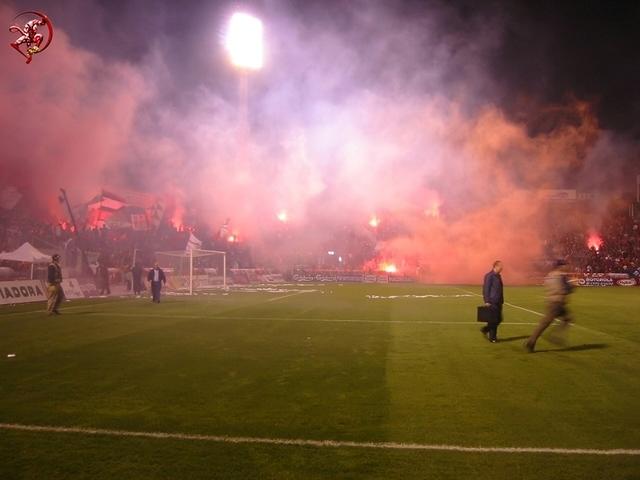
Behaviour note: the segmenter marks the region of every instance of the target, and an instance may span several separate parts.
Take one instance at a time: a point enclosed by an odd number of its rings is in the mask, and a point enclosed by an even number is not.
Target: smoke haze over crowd
[[[496,4],[474,13],[439,2],[428,2],[418,8],[414,2],[330,2],[306,7],[295,2],[273,1],[248,6],[265,24],[266,68],[248,75],[247,125],[238,91],[239,75],[225,60],[220,38],[233,4],[212,7],[203,2],[185,3],[181,10],[167,2],[132,2],[64,1],[46,8],[56,27],[55,43],[29,66],[10,48],[0,49],[4,71],[0,81],[0,133],[3,147],[0,186],[15,185],[37,205],[55,215],[63,215],[57,203],[57,189],[64,186],[76,201],[85,200],[105,185],[163,195],[182,213],[199,217],[214,228],[230,217],[241,237],[252,240],[257,261],[323,246],[344,226],[372,235],[369,219],[375,215],[383,226],[393,224],[393,232],[378,241],[379,259],[420,263],[432,282],[475,282],[497,257],[506,262],[505,276],[516,282],[524,279],[532,262],[542,254],[542,234],[548,229],[548,213],[542,190],[568,188],[604,192],[615,198],[635,174],[638,155],[637,131],[620,116],[609,117],[602,100],[590,95],[582,83],[570,89],[568,79],[555,75],[562,94],[542,94],[521,63],[513,63],[514,73],[496,59],[512,47],[514,30],[546,44],[531,47],[540,83],[553,82],[553,67],[543,59],[552,35],[535,34],[538,18],[522,24],[519,15]],[[276,214],[286,211],[288,228],[296,232],[289,244],[274,245],[269,239],[282,225]],[[23,2],[0,5],[0,16],[6,23],[29,4]]]

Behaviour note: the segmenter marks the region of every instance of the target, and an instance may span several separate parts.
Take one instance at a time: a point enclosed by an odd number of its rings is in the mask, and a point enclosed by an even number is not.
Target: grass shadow
[[[567,352],[580,351],[593,350],[604,349],[609,347],[609,345],[604,343],[599,343],[595,344],[585,344],[566,347],[559,348],[555,348],[540,350],[536,350],[536,353],[555,352]]]
[[[510,342],[515,341],[528,339],[529,337],[529,335],[524,335],[520,336],[516,336],[503,338],[499,338],[499,342],[501,343],[506,342]]]

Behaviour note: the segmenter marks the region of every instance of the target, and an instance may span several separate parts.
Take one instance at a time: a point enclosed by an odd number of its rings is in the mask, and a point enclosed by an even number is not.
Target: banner
[[[18,281],[0,282],[0,304],[13,304],[46,301],[46,289],[40,280],[24,280],[22,281]]]
[[[587,274],[574,276],[579,286],[593,287],[620,286],[624,287],[635,286],[640,286],[640,279],[627,274],[619,273],[593,273],[591,274]]]
[[[397,274],[389,274],[389,278],[388,279],[389,283],[410,283],[415,282],[415,278],[410,277],[405,275]]]
[[[576,190],[570,189],[548,189],[544,190],[540,190],[539,194],[543,199],[551,201],[571,201],[576,200],[577,196]]]
[[[144,231],[148,230],[148,225],[147,218],[146,214],[142,213],[138,213],[136,214],[131,214],[131,225],[133,230],[140,231]]]
[[[164,216],[165,207],[163,202],[160,200],[158,200],[146,209],[146,213],[148,221],[150,227],[157,228],[160,224]]]
[[[591,287],[594,286],[615,286],[615,281],[610,277],[599,277],[585,276],[578,280],[578,285],[581,286]]]
[[[327,271],[305,270],[296,270],[293,275],[293,280],[297,282],[339,283],[405,283],[416,282],[415,278],[402,275],[403,274],[371,273],[365,273],[361,271]]]
[[[65,294],[65,297],[69,299],[74,299],[85,298],[85,295],[80,285],[76,279],[71,278],[69,279],[64,279],[61,284]]]

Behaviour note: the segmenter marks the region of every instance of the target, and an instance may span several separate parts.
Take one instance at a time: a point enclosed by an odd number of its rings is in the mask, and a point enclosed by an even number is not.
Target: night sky
[[[472,43],[477,40],[472,34],[483,23],[496,34],[496,41],[488,51],[483,52],[486,70],[494,84],[490,90],[483,90],[483,101],[495,102],[514,117],[525,115],[531,106],[561,102],[572,96],[591,102],[603,127],[640,137],[640,27],[640,2],[579,1],[487,1],[456,0],[447,2],[404,0],[378,4],[395,4],[390,9],[412,22],[438,12],[437,34],[443,36],[462,36],[464,42]],[[43,9],[67,32],[74,43],[105,56],[134,62],[141,61],[159,41],[171,57],[173,80],[184,88],[192,87],[205,79],[220,90],[231,89],[232,74],[226,66],[223,52],[211,43],[212,33],[221,32],[228,13],[239,4],[260,15],[265,21],[268,33],[270,19],[277,23],[277,16],[284,13],[297,19],[313,31],[347,31],[358,26],[355,2],[350,0],[219,2],[193,0],[177,2],[170,0],[100,0],[96,2],[77,0],[60,0],[42,3],[25,0],[5,3],[19,9]],[[371,81],[380,65],[366,64],[368,45],[364,44],[361,53],[364,65],[359,66],[363,86]],[[359,2],[365,6],[377,2]],[[536,120],[528,118],[536,129]]]

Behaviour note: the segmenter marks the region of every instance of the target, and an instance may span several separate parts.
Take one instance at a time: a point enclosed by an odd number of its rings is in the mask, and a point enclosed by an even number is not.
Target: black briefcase
[[[497,313],[496,309],[490,306],[478,306],[477,309],[477,322],[492,322],[497,320]]]

